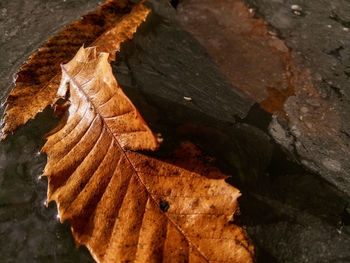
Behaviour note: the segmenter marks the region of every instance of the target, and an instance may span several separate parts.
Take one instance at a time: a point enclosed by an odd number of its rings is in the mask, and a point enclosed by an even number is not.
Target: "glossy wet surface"
[[[176,11],[164,1],[151,1],[154,12],[142,27],[133,41],[125,44],[113,68],[119,83],[132,100],[153,130],[163,134],[164,140],[159,156],[176,149],[180,141],[191,140],[216,159],[218,167],[233,177],[229,181],[244,193],[240,200],[242,216],[239,220],[245,225],[258,250],[258,262],[350,262],[350,224],[349,197],[346,193],[346,170],[343,165],[347,157],[338,151],[338,146],[333,147],[332,141],[321,140],[317,146],[306,146],[310,151],[303,155],[303,142],[316,142],[302,136],[291,144],[284,125],[279,124],[275,117],[261,109],[250,96],[233,86],[203,46],[178,23]],[[52,112],[47,110],[0,144],[0,248],[1,262],[93,262],[85,248],[76,249],[68,224],[59,224],[55,205],[44,206],[47,184],[46,179],[37,179],[45,165],[46,157],[37,154],[43,144],[42,136],[55,126],[56,121],[51,116]],[[0,28],[4,33],[0,39],[1,51],[1,97],[5,96],[11,89],[13,73],[43,41],[69,23],[97,6],[97,1],[2,1],[0,5]],[[328,41],[322,44],[306,34],[308,26],[315,24],[315,20],[308,17],[306,6],[302,6],[303,16],[295,15],[290,9],[291,1],[249,1],[286,39],[287,45],[299,52],[301,62],[303,56],[307,57],[305,64],[314,71],[320,60],[319,49],[332,48],[333,41],[343,41],[345,50],[348,36],[341,25],[341,31],[332,31],[336,40],[328,38],[329,31],[317,31],[317,36]],[[326,4],[311,0],[308,8],[319,14],[317,21],[334,22],[334,26],[339,23],[321,12]],[[328,76],[333,60],[323,56],[321,76]],[[344,184],[332,185],[324,179],[334,175],[340,178],[344,176]],[[310,162],[326,164],[322,169],[317,167],[310,172],[310,165],[301,166],[303,158]],[[334,1],[338,11],[348,6],[347,1]],[[346,79],[339,78],[339,86],[346,91]],[[319,156],[319,147],[333,152]],[[296,145],[297,155],[285,145]],[[330,101],[338,102],[336,96],[330,95]],[[339,63],[338,67],[346,67],[346,61]],[[345,97],[339,105],[347,105]],[[340,50],[341,57],[348,54]],[[185,100],[184,97],[191,97],[192,101]],[[307,39],[301,38],[302,34],[307,35]],[[342,111],[346,111],[346,106],[341,106]]]

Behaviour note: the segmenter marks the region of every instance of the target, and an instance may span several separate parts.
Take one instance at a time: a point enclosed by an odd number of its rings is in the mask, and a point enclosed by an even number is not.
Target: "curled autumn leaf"
[[[144,122],[130,101],[124,94],[114,78],[108,59],[108,53],[97,53],[95,48],[81,48],[72,61],[62,66],[62,81],[58,93],[62,95],[69,94],[70,106],[61,128],[50,135],[42,150],[49,156],[44,175],[49,178],[48,201],[56,201],[61,221],[69,220],[76,243],[87,246],[95,260],[101,262],[253,262],[253,247],[249,244],[244,230],[232,222],[233,216],[238,210],[237,199],[240,195],[239,190],[229,185],[222,179],[212,179],[190,170],[140,153],[126,150],[127,148],[140,149],[155,149],[158,145],[157,139]]]
[[[31,56],[26,64],[18,71],[15,87],[8,96],[6,100],[7,105],[4,118],[4,126],[2,132],[2,139],[6,138],[9,134],[15,132],[20,126],[24,124],[30,119],[35,117],[37,113],[42,111],[49,105],[53,105],[60,97],[56,95],[60,82],[60,64],[65,63],[72,59],[78,50],[83,44],[86,46],[94,45],[100,51],[111,53],[110,59],[114,59],[115,52],[119,50],[121,43],[128,39],[132,38],[133,34],[141,23],[145,20],[150,10],[141,3],[136,5],[133,4],[127,0],[108,0],[105,4],[101,5],[99,9],[89,13],[80,20],[69,25],[56,35],[47,40],[40,49]],[[30,107],[27,106],[30,101]]]

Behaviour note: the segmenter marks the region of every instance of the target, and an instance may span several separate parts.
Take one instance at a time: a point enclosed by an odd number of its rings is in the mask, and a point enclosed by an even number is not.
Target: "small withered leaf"
[[[15,86],[6,99],[7,106],[5,111],[4,122],[1,139],[6,138],[11,133],[15,132],[18,128],[29,120],[35,117],[37,113],[43,111],[47,106],[52,105],[60,98],[56,93],[60,83],[60,63],[65,63],[72,59],[78,50],[83,45],[88,46],[92,45],[96,46],[99,51],[107,52],[111,54],[110,58],[114,58],[115,52],[119,50],[121,43],[132,37],[138,27],[146,18],[150,10],[141,3],[136,5],[127,0],[108,0],[105,4],[101,5],[98,10],[89,13],[80,20],[69,25],[56,35],[48,39],[38,51],[31,55],[26,64],[22,66],[17,74]]]
[[[117,84],[108,61],[108,53],[98,53],[95,48],[81,48],[72,61],[62,66],[62,81],[58,94],[66,94],[69,87],[70,104],[64,124],[60,128],[50,135],[42,151],[48,154],[48,162],[43,175],[48,177],[48,201],[56,201],[61,222],[68,220],[77,244],[86,246],[96,262],[250,262],[254,261],[254,250],[242,228],[234,224],[227,224],[238,209],[239,190],[229,185],[222,179],[209,178],[210,169],[196,169],[200,171],[208,171],[208,174],[203,174],[133,151],[125,151],[126,148],[155,150],[158,146],[157,137],[153,134],[130,101]],[[187,143],[183,149],[191,149]],[[185,163],[181,162],[184,167],[189,167]],[[176,156],[185,156],[178,152]]]

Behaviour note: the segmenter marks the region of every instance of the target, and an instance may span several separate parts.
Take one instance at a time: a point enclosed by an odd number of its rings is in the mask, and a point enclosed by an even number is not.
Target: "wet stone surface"
[[[350,98],[349,88],[350,50],[349,46],[350,40],[349,28],[350,24],[350,2],[345,0],[331,1],[287,1],[245,0],[255,12],[272,26],[285,41],[286,45],[292,50],[293,59],[304,67],[311,75],[315,96],[297,90],[295,95],[290,97],[285,103],[284,108],[289,115],[290,121],[285,130],[290,134],[294,141],[293,145],[297,154],[304,165],[322,176],[350,196],[350,169],[349,165],[350,157],[350,128],[349,124]],[[271,124],[271,129],[278,129],[276,122]],[[274,138],[279,141],[278,135]]]
[[[332,141],[305,135],[298,125],[300,121],[299,115],[287,123],[261,109],[254,100],[228,81],[218,65],[205,49],[178,21],[176,10],[165,1],[149,1],[154,12],[141,27],[134,40],[124,44],[116,62],[112,66],[119,83],[155,132],[162,133],[164,141],[159,153],[152,154],[162,155],[173,151],[183,140],[191,140],[216,159],[217,166],[224,172],[233,176],[228,181],[240,189],[244,195],[239,199],[242,215],[238,220],[245,226],[257,249],[258,262],[350,262],[350,233],[349,212],[350,202],[346,187],[347,155]],[[52,112],[48,109],[0,144],[0,248],[1,262],[94,262],[85,248],[76,249],[67,223],[62,225],[58,222],[55,204],[45,206],[47,179],[37,179],[45,165],[46,157],[37,154],[44,142],[42,136],[56,125],[57,121],[51,117]],[[326,94],[324,100],[337,107],[342,129],[346,130],[347,82],[343,75],[337,77],[332,69],[333,57],[323,52],[326,48],[332,49],[339,47],[332,42],[343,41],[345,45],[338,53],[346,58],[347,38],[346,32],[336,20],[329,18],[330,8],[336,7],[338,17],[344,20],[350,12],[345,12],[348,1],[332,1],[332,7],[324,1],[263,1],[253,0],[249,3],[285,38],[287,46],[295,50],[295,61],[310,68],[314,83],[326,83],[333,80],[345,93],[338,96],[328,84],[314,86]],[[43,41],[67,24],[97,6],[97,1],[36,1],[1,1],[0,6],[0,29],[8,34],[0,34],[1,97],[6,95],[12,87],[12,75],[31,53],[38,48]],[[292,113],[296,109],[307,117],[309,110],[292,105],[301,101],[301,96],[286,101],[285,108]],[[304,97],[313,108],[319,106],[320,100]],[[330,176],[343,178],[344,184],[331,180]],[[314,21],[327,25],[318,31]],[[344,68],[349,59],[336,64]],[[332,31],[326,26],[332,22],[333,27],[340,26]],[[51,7],[56,16],[47,15]],[[318,15],[309,19],[309,11]],[[192,102],[183,98],[191,96]]]

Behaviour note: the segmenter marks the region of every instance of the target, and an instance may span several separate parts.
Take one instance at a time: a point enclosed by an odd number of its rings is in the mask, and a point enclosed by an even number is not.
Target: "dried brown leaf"
[[[125,151],[126,146],[136,149],[154,149],[158,145],[156,139],[118,85],[112,73],[107,53],[96,54],[96,48],[81,48],[73,60],[62,67],[63,73],[62,82],[58,92],[63,95],[69,90],[71,105],[64,126],[49,137],[42,151],[48,154],[48,161],[44,174],[49,179],[48,201],[56,200],[61,221],[69,220],[77,244],[87,246],[95,260],[101,262],[253,262],[253,247],[249,244],[244,230],[231,222],[238,207],[237,199],[240,195],[239,190],[229,185],[222,179],[211,179],[191,170],[135,152]],[[213,170],[197,169],[207,175]],[[175,155],[181,157],[179,152]]]
[[[193,34],[196,39],[204,46],[230,82],[236,87],[242,90],[249,96],[259,103],[262,108],[268,112],[283,111],[283,105],[286,99],[294,94],[294,89],[290,82],[291,76],[291,53],[283,41],[274,36],[272,31],[264,20],[255,18],[253,12],[245,4],[243,0],[234,0],[230,1],[222,0],[188,0],[180,2],[177,8],[177,14],[180,21],[186,30]]]
[[[150,10],[141,4],[134,5],[127,0],[108,0],[105,4],[101,5],[99,9],[89,13],[80,20],[69,25],[56,35],[52,37],[36,52],[30,57],[27,63],[23,66],[17,74],[17,80],[14,88],[8,96],[4,120],[5,125],[2,131],[2,139],[6,138],[8,134],[15,132],[20,126],[24,124],[30,119],[35,117],[37,113],[43,111],[48,105],[52,105],[60,98],[56,95],[60,80],[60,64],[65,63],[72,59],[78,50],[83,45],[88,46],[92,45],[96,46],[98,50],[110,53],[113,59],[114,53],[119,50],[121,43],[128,39],[132,38],[133,34],[141,23],[145,20]]]
[[[205,48],[230,82],[258,103],[263,110],[276,116],[281,120],[289,121],[289,126],[300,131],[303,135],[330,140],[345,152],[350,153],[350,149],[342,139],[341,124],[341,117],[329,101],[325,99],[317,82],[312,80],[311,71],[296,52],[289,49],[285,41],[278,37],[278,33],[263,20],[255,15],[253,9],[249,9],[242,0],[187,0],[180,1],[177,7],[177,15],[184,28],[190,32]],[[316,107],[312,106],[308,101],[316,102]]]

